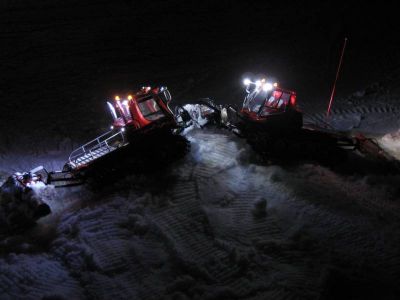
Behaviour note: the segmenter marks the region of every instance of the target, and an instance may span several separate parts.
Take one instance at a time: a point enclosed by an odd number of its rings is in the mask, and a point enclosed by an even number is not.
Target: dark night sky
[[[8,1],[0,5],[2,47],[0,51],[0,95],[5,105],[16,107],[13,119],[31,118],[39,123],[45,117],[52,123],[65,116],[63,106],[68,105],[74,115],[91,118],[103,114],[105,98],[148,84],[164,84],[170,87],[176,101],[185,102],[201,97],[210,97],[219,102],[241,102],[241,79],[246,74],[273,76],[284,86],[297,91],[301,101],[325,101],[329,94],[344,37],[350,38],[338,87],[338,95],[343,96],[378,80],[384,80],[384,76],[398,65],[398,35],[396,31],[396,10],[386,4],[344,3],[329,1],[294,3],[290,1],[184,1],[49,1]]]

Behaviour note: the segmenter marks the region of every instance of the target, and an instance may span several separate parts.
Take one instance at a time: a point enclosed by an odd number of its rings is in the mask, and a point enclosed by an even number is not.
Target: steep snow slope
[[[344,296],[346,287],[354,288],[350,293],[361,299],[378,296],[395,297],[398,293],[399,250],[400,239],[396,233],[400,228],[399,177],[380,175],[363,177],[339,175],[322,166],[307,164],[286,167],[261,165],[244,142],[225,132],[201,130],[188,133],[192,146],[191,154],[165,172],[155,171],[151,176],[135,175],[122,178],[116,183],[98,190],[82,186],[69,191],[57,190],[48,192],[55,214],[41,220],[36,228],[22,235],[1,238],[0,293],[4,299],[35,299],[45,296],[58,296],[66,298],[131,298],[148,299],[171,298],[218,299],[222,298],[273,299],[316,299],[330,295]]]

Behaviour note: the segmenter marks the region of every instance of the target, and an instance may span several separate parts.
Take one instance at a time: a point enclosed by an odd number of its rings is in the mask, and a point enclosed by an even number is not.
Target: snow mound
[[[397,159],[400,160],[400,129],[399,131],[392,133],[387,134],[382,137],[378,141],[381,147],[391,155]]]
[[[4,231],[19,229],[28,226],[32,226],[32,224],[40,218],[49,214],[51,210],[49,206],[40,196],[42,190],[46,189],[46,187],[42,182],[29,184],[25,187],[17,178],[18,174],[9,177],[0,187],[0,232]]]

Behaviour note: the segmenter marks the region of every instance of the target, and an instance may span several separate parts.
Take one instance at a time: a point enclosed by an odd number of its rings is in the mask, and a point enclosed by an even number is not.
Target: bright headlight
[[[248,78],[247,78],[243,80],[244,85],[248,86],[251,82],[252,81]]]
[[[267,82],[267,84],[266,82],[263,86],[263,90],[266,91],[272,90],[273,86],[272,84]]]

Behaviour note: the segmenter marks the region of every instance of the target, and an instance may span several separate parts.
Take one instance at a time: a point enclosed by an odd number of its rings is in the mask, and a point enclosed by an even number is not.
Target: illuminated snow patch
[[[43,182],[31,182],[33,183],[28,183],[27,186],[28,187],[35,191],[36,192],[41,192],[39,191],[43,189],[46,188],[46,184]]]
[[[184,109],[188,111],[194,121],[195,124],[193,124],[197,127],[203,126],[208,123],[208,120],[207,119],[202,117],[202,107],[204,110],[204,105],[194,104],[186,104],[184,107]]]
[[[390,133],[385,135],[381,138],[378,141],[381,147],[391,155],[397,159],[400,160],[400,130],[398,130],[398,131],[394,133]]]

